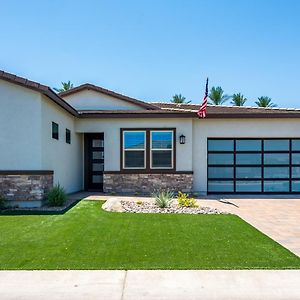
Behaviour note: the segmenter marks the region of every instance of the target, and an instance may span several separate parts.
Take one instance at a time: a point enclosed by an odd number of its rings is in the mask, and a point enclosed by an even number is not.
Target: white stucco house
[[[40,206],[46,192],[53,184],[60,183],[68,193],[84,190],[90,190],[121,193],[148,193],[160,188],[196,192],[204,194],[213,193],[300,193],[300,110],[292,109],[215,106],[208,106],[206,119],[199,119],[196,114],[199,105],[177,105],[169,103],[148,103],[131,98],[91,84],[85,84],[58,95],[49,87],[0,70],[0,192],[13,203],[23,206]]]

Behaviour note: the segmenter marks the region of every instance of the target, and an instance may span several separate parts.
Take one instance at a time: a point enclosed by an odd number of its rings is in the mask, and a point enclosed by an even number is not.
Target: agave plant
[[[156,192],[155,192],[151,195],[154,197],[155,201],[155,203],[158,207],[163,208],[169,207],[172,204],[174,195],[172,192],[168,191],[158,191]]]

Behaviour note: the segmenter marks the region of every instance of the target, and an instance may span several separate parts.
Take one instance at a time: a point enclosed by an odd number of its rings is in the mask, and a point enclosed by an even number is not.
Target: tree
[[[184,103],[187,104],[188,104],[192,101],[186,101],[186,98],[180,94],[175,94],[171,100],[170,101],[170,102],[178,104]]]
[[[270,97],[264,96],[260,96],[262,97],[258,97],[258,101],[255,102],[255,104],[259,107],[276,107],[277,105],[273,103],[272,104],[272,99]]]
[[[247,100],[248,99],[244,97],[241,93],[236,93],[238,94],[233,94],[232,97],[231,105],[232,104],[236,106],[243,106]]]
[[[221,105],[225,103],[227,100],[231,98],[231,96],[224,94],[224,92],[222,88],[218,86],[219,87],[212,87],[210,91],[209,96],[210,99],[209,104],[217,105]]]
[[[67,91],[73,88],[73,84],[69,81],[67,82],[61,82],[62,86],[62,88],[54,88],[55,91],[60,93],[66,91]]]

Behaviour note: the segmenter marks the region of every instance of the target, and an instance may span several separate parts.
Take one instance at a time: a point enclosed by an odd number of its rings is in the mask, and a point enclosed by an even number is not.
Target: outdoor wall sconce
[[[185,144],[186,139],[185,135],[181,134],[183,135],[180,135],[179,140],[180,144]]]

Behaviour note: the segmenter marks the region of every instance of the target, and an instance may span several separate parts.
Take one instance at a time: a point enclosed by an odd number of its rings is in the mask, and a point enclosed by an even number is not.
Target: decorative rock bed
[[[160,208],[156,205],[154,203],[146,202],[139,203],[132,201],[127,201],[121,200],[120,203],[122,207],[122,211],[128,213],[150,213],[179,214],[183,213],[184,214],[227,214],[227,212],[222,211],[216,208],[204,207],[198,206],[200,207],[181,207],[175,204],[173,204],[169,207],[165,208]]]

